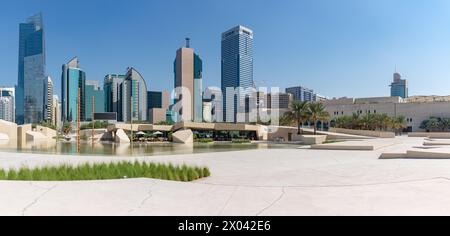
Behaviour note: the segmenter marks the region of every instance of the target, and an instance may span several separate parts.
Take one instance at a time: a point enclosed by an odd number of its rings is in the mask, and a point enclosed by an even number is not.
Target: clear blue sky
[[[89,80],[102,80],[106,73],[124,73],[127,66],[133,66],[141,72],[147,81],[150,90],[170,89],[173,85],[173,63],[176,49],[183,45],[184,37],[192,37],[192,45],[204,60],[204,81],[207,86],[220,86],[220,36],[222,32],[240,23],[253,29],[255,33],[255,80],[258,85],[287,87],[300,84],[314,89],[321,94],[331,97],[350,96],[356,97],[389,95],[389,87],[395,67],[410,82],[410,95],[450,95],[450,1],[446,0],[230,0],[223,1],[209,0],[81,0],[74,1],[62,0],[2,0],[0,19],[0,65],[2,73],[0,85],[14,85],[17,81],[18,24],[37,12],[43,12],[46,30],[47,62],[47,71],[54,78],[59,95],[61,66],[74,56],[78,56]]]

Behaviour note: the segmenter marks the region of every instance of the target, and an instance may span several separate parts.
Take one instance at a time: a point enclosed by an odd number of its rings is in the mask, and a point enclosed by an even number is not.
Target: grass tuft
[[[209,168],[189,167],[185,165],[179,166],[141,162],[137,161],[132,163],[123,161],[125,162],[108,163],[84,164],[76,166],[67,165],[39,167],[32,169],[25,167],[18,169],[14,169],[6,170],[0,169],[0,180],[23,181],[75,181],[98,180],[134,178],[148,178],[187,182],[211,176]]]

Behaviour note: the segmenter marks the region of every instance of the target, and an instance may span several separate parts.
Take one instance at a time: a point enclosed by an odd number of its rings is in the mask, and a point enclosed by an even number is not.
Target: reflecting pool
[[[262,149],[294,149],[299,147],[298,145],[286,144],[262,143],[240,144],[235,144],[228,142],[219,142],[210,144],[196,143],[193,145],[188,145],[169,143],[156,143],[142,144],[138,143],[132,144],[121,144],[105,142],[96,144],[88,143],[82,143],[80,146],[80,155],[98,155],[129,156],[144,156],[169,155],[203,153],[223,152]],[[28,144],[22,147],[17,147],[9,145],[0,145],[0,151],[45,154],[78,155],[78,151],[77,144],[73,142],[45,142],[43,143],[38,143]]]

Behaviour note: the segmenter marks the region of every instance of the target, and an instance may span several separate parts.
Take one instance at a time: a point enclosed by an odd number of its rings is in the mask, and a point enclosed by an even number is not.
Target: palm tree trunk
[[[314,125],[313,123],[314,127],[314,135],[317,135],[317,120],[315,120],[313,121]]]
[[[297,125],[298,123],[298,133],[296,134],[300,135],[301,133],[301,126],[302,124],[301,120],[298,120]]]

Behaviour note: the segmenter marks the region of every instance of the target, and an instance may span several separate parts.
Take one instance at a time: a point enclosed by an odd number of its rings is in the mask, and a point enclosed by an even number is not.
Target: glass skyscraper
[[[125,78],[125,75],[111,74],[109,74],[105,76],[104,81],[104,90],[105,108],[105,112],[113,112],[117,113],[117,116],[120,121],[122,118],[122,105],[120,93],[120,89],[121,85]]]
[[[147,121],[147,116],[148,112],[147,107],[147,86],[145,80],[139,72],[133,68],[129,68],[124,81],[122,82],[120,90],[122,106],[122,119],[124,122],[135,121]]]
[[[148,110],[156,108],[162,108],[163,106],[163,92],[155,91],[148,91],[147,94],[147,108]]]
[[[18,83],[16,91],[16,120],[18,124],[31,123],[38,123],[44,119],[44,85],[46,78],[45,63],[46,65],[45,50],[44,29],[43,25],[42,14],[37,14],[27,19],[27,23],[20,23],[19,40]]]
[[[391,96],[393,97],[397,97],[406,98],[409,96],[408,91],[408,85],[407,80],[405,80],[401,79],[401,75],[398,73],[394,73],[394,80],[392,84],[391,85]]]
[[[223,100],[224,104],[223,108],[224,120],[227,122],[237,122],[238,102],[238,98],[240,101],[244,100],[247,95],[244,91],[254,87],[253,74],[253,37],[254,39],[253,31],[243,26],[237,26],[227,31],[222,34],[221,59],[221,87],[223,94]],[[227,88],[237,90],[240,92],[231,94],[227,92]],[[234,101],[234,107],[227,107],[227,101]]]
[[[63,122],[76,122],[78,119],[78,101],[80,101],[80,120],[83,121],[85,120],[85,89],[86,75],[84,71],[79,68],[79,63],[78,58],[74,58],[67,64],[63,65],[62,70],[62,116]],[[80,98],[78,97],[78,93],[80,94]]]
[[[100,88],[99,83],[98,81],[86,81],[85,90],[85,115],[86,121],[92,121],[92,115],[93,106],[92,108],[93,99],[94,97],[94,113],[104,113],[105,111],[105,106],[104,91]]]

